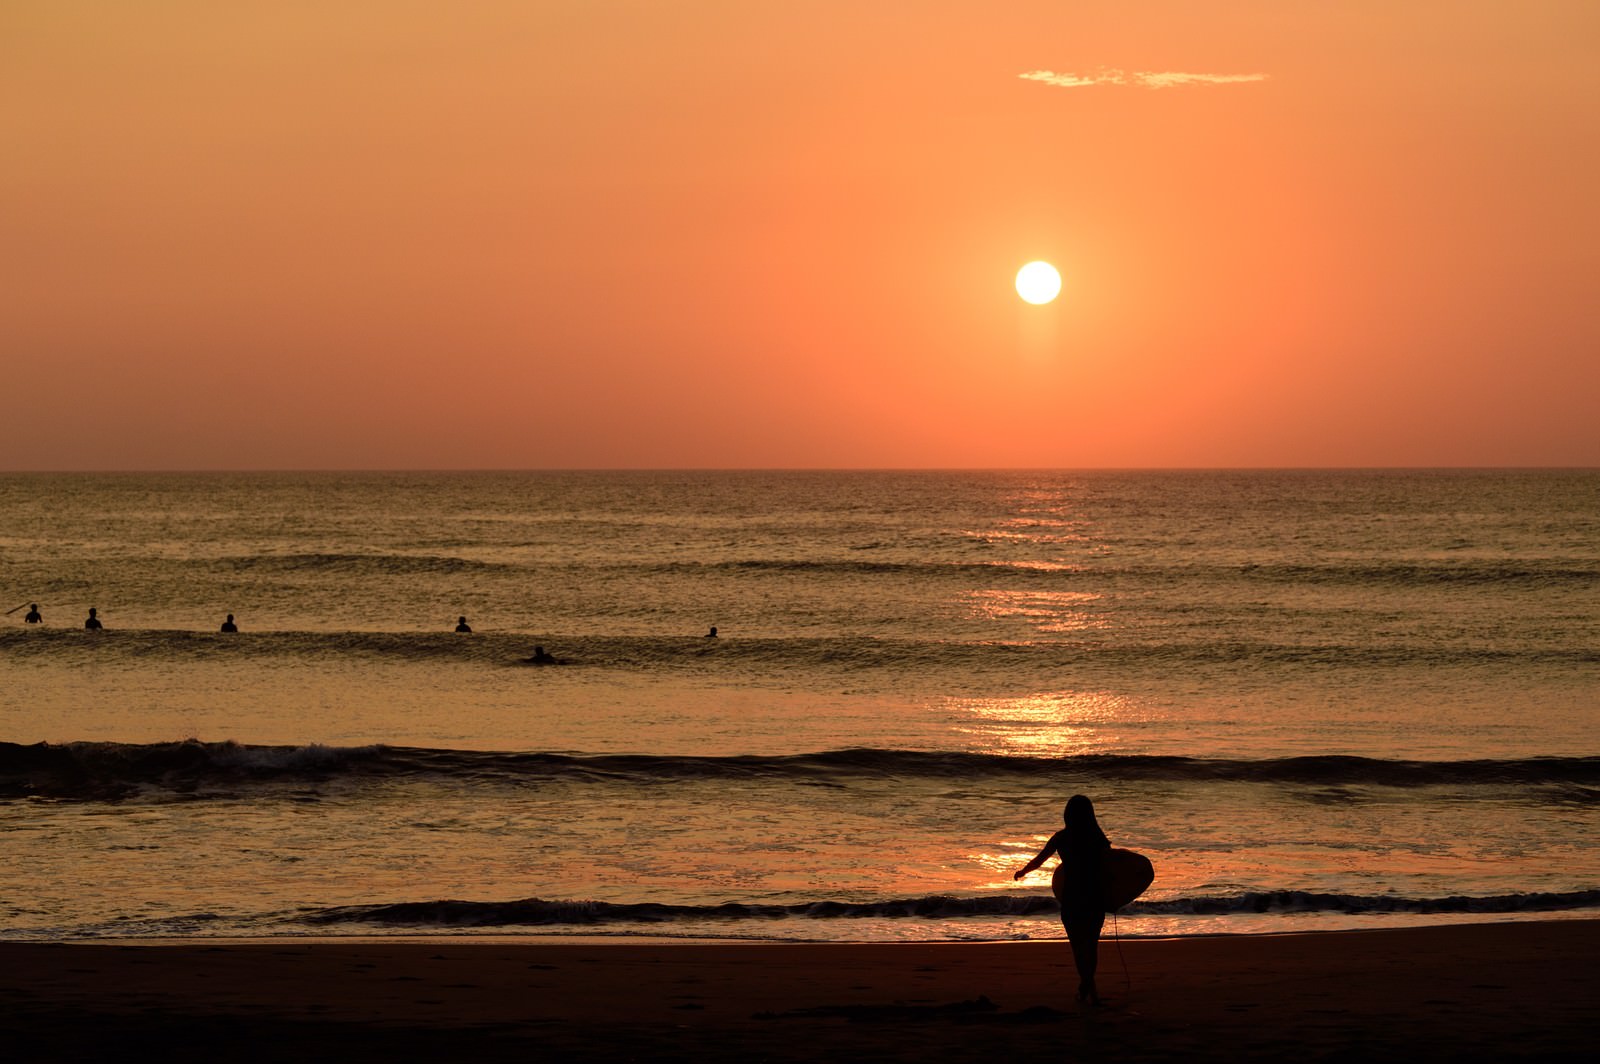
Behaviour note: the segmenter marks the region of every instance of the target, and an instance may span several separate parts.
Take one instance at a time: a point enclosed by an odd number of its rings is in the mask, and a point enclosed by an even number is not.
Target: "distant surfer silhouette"
[[[711,626],[708,633],[706,634],[705,638],[718,638],[718,630],[716,626]]]
[[[220,628],[220,633],[237,633],[238,630],[234,620],[234,614],[229,613]]]
[[[24,622],[28,624],[37,624],[42,623],[42,617],[37,602],[30,605],[29,611],[24,617]]]
[[[1077,998],[1095,1005],[1101,1004],[1095,983],[1098,956],[1098,941],[1104,922],[1105,906],[1101,888],[1101,868],[1111,844],[1098,824],[1090,798],[1075,794],[1066,804],[1063,815],[1064,828],[1051,836],[1039,853],[1013,876],[1018,881],[1054,855],[1061,859],[1052,876],[1052,889],[1060,905],[1060,916],[1071,946],[1080,980]]]
[[[100,630],[104,627],[98,618],[96,608],[91,607],[84,625],[85,630]]]
[[[545,651],[542,646],[535,646],[533,655],[525,659],[525,663],[537,665],[552,665],[561,664],[560,660]]]
[[[473,631],[467,622],[467,618],[463,615],[458,617],[458,623],[454,630],[457,633],[469,634]]]

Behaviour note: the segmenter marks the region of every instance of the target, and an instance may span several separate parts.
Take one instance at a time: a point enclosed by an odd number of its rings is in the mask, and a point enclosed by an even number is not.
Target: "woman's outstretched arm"
[[[1037,868],[1056,852],[1056,841],[1053,835],[1038,854],[1033,858],[1020,870],[1014,873],[1014,880],[1019,880]]]

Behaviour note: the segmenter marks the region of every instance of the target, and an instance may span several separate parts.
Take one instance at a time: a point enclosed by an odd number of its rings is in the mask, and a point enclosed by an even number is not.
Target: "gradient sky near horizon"
[[[0,469],[718,467],[1092,467],[1600,465],[1600,195],[1600,5],[1589,0],[1063,2],[522,0],[17,1],[0,10],[0,338],[7,405]],[[1011,279],[1032,258],[1060,267],[1064,293],[1045,308],[1021,302]]]

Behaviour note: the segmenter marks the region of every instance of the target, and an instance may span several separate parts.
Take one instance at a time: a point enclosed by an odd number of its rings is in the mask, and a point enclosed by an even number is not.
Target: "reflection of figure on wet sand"
[[[466,616],[463,615],[458,617],[458,623],[454,630],[457,633],[470,634],[472,631],[471,627],[468,625]]]
[[[561,664],[560,660],[546,652],[542,646],[535,646],[533,655],[523,661],[526,663],[538,665],[550,665]]]
[[[24,617],[24,622],[30,624],[37,624],[42,623],[42,617],[37,603],[31,603],[29,611]]]
[[[226,617],[220,628],[220,632],[225,633],[237,633],[238,630],[234,620],[234,615],[230,613]]]
[[[1060,905],[1060,915],[1069,940],[1080,979],[1077,998],[1098,1005],[1100,1000],[1095,983],[1099,936],[1103,927],[1105,911],[1100,882],[1101,866],[1111,845],[1097,822],[1091,801],[1084,795],[1074,795],[1064,809],[1064,828],[1053,835],[1041,850],[1014,878],[1019,880],[1055,855],[1061,859],[1052,877],[1052,889]]]
[[[84,624],[85,630],[101,630],[103,626],[97,616],[97,612],[96,608],[91,607],[87,618]]]

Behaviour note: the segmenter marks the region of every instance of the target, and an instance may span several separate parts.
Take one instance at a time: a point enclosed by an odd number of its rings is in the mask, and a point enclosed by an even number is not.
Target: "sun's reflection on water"
[[[1004,560],[1000,561],[987,561],[982,564],[995,568],[1047,572],[1080,572],[1084,570],[1084,566],[1077,564],[1044,560]]]
[[[1102,596],[1096,592],[1073,591],[985,589],[967,592],[966,597],[969,609],[981,619],[998,621],[1016,618],[1027,622],[1037,631],[1047,633],[1077,632],[1108,627],[1110,622],[1104,617],[1081,607],[1099,601]]]
[[[1108,691],[1064,691],[1036,693],[1022,696],[949,699],[946,704],[956,718],[955,729],[970,738],[974,752],[1042,757],[1102,753],[1116,747],[1123,738],[1118,728],[1140,712],[1134,699]]]
[[[1001,840],[996,844],[1000,849],[974,852],[966,855],[964,860],[994,878],[973,882],[973,889],[980,891],[1006,891],[1025,888],[1031,892],[1040,889],[1050,890],[1053,866],[1037,870],[1020,881],[1013,879],[1014,873],[1036,854],[1049,837],[1042,834],[1035,837]]]
[[[983,529],[963,529],[961,535],[975,542],[985,544],[1011,543],[1016,544],[1088,544],[1093,542],[1089,536],[1077,530],[1082,524],[1078,522],[1058,521],[1054,522],[1013,520],[1005,523],[1007,527]]]

